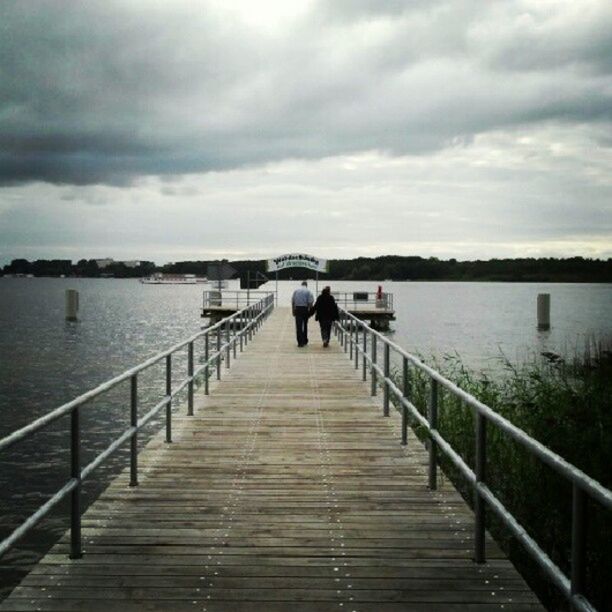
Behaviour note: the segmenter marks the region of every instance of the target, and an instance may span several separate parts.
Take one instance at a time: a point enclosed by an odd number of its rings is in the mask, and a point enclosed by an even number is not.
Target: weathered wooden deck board
[[[77,561],[68,560],[68,535],[64,536],[2,604],[0,610],[169,610],[302,612],[351,610],[359,612],[541,610],[539,602],[493,541],[487,540],[489,563],[479,566],[472,562],[472,515],[456,491],[443,479],[439,492],[426,489],[426,453],[411,434],[407,449],[400,446],[398,419],[382,417],[380,406],[336,344],[323,350],[312,328],[309,348],[296,348],[289,310],[278,309],[208,397],[197,395],[196,416],[175,418],[173,444],[165,444],[161,433],[140,454],[140,486],[129,489],[127,471],[121,474],[83,516],[84,557]]]

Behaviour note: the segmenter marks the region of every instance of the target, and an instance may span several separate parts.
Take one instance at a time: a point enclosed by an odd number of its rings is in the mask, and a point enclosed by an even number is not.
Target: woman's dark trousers
[[[331,320],[320,320],[319,323],[320,325],[322,341],[325,343],[329,343],[330,339],[332,322]]]

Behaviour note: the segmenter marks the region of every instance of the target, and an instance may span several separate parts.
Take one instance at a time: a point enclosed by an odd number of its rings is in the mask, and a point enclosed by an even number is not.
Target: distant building
[[[140,266],[141,265],[141,261],[137,260],[133,260],[129,261],[125,261],[119,262],[129,268],[136,268]]]
[[[114,259],[110,258],[105,258],[103,259],[97,259],[95,260],[97,265],[99,269],[103,269],[115,263]]]

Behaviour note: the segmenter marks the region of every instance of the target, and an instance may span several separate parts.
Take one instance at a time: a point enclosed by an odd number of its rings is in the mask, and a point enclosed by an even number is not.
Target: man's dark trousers
[[[304,306],[305,307],[297,306],[294,313],[296,325],[296,333],[298,346],[305,346],[308,342],[308,335],[307,330],[309,314],[309,308]]]

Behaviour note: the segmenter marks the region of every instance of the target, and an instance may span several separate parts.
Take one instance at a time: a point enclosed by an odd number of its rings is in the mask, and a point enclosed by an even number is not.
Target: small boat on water
[[[208,279],[204,277],[199,277],[194,274],[172,274],[156,273],[148,277],[142,278],[139,281],[144,284],[168,284],[172,285],[181,284],[196,284],[201,283],[203,284],[208,283]]]

